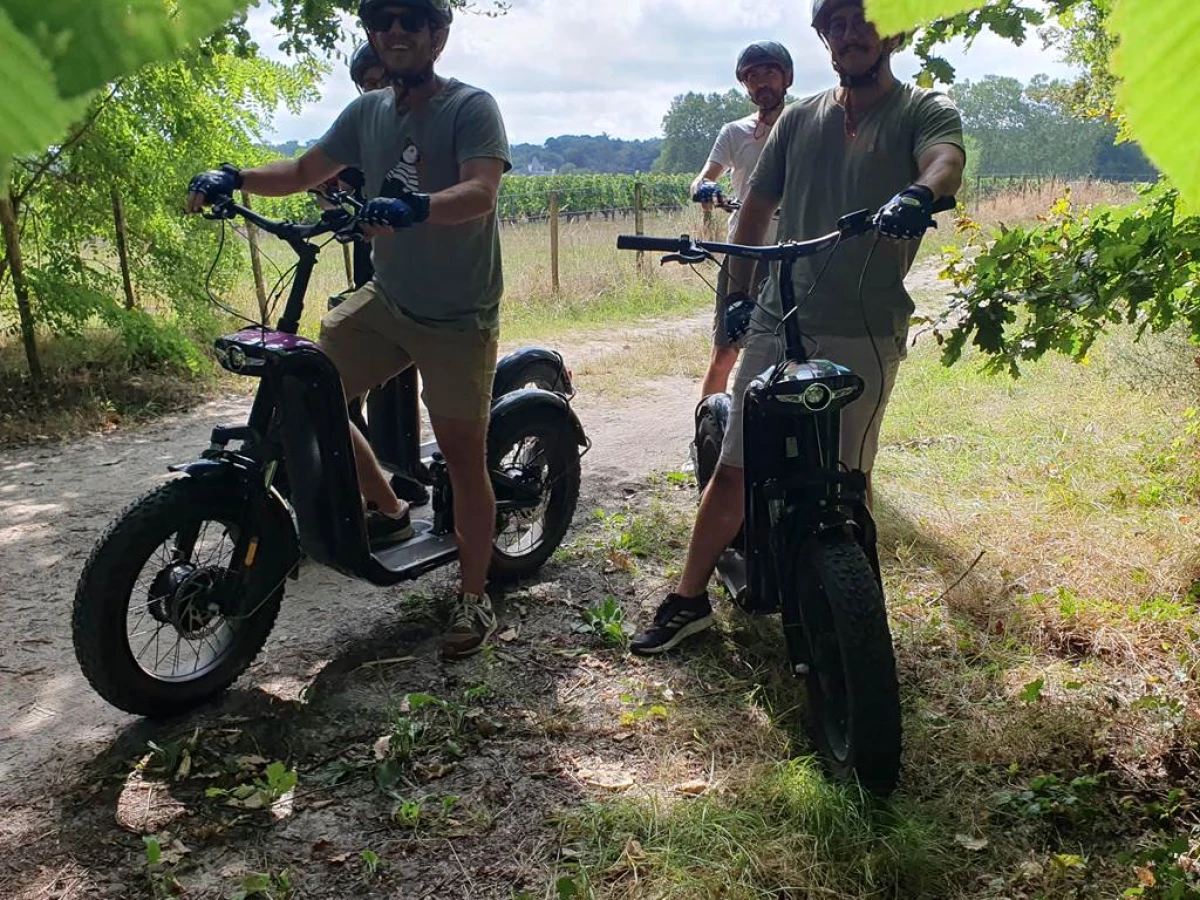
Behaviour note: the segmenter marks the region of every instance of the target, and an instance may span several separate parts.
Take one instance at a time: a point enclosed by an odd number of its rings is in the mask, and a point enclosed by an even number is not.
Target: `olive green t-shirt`
[[[502,119],[494,99],[486,92],[450,78],[443,89],[418,110],[397,111],[393,90],[380,90],[361,95],[347,107],[317,145],[337,163],[364,171],[366,197],[397,196],[400,190],[425,193],[436,193],[460,183],[460,164],[472,158],[500,159],[511,169],[510,151]],[[494,213],[453,227],[424,223],[373,239],[375,281],[390,304],[422,324],[459,329],[497,329],[503,284],[498,222]]]
[[[918,177],[918,158],[933,145],[947,143],[964,148],[961,118],[952,101],[943,94],[898,82],[889,94],[857,117],[857,136],[846,136],[844,109],[836,102],[834,89],[795,102],[783,112],[767,142],[751,180],[750,190],[780,204],[778,241],[810,239],[831,232],[842,215],[863,209],[876,210]],[[863,309],[858,300],[860,279],[874,240],[868,235],[842,244],[828,263],[813,294],[804,300],[830,252],[799,260],[793,269],[798,321],[804,334],[849,336],[864,334]],[[914,305],[903,284],[920,242],[879,240],[863,281],[863,298],[872,335],[895,336],[905,334]],[[756,329],[775,331],[780,313],[777,264],[761,302],[766,312],[755,315]]]

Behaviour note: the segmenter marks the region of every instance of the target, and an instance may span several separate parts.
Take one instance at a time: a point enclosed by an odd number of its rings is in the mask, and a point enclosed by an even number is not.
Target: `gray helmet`
[[[782,44],[772,41],[756,41],[745,48],[738,57],[736,68],[736,76],[740,82],[744,72],[748,69],[758,65],[778,65],[789,79],[793,78],[794,72],[793,60],[789,52]]]
[[[353,53],[350,60],[350,74],[353,82],[359,85],[366,71],[374,67],[383,68],[383,64],[369,42],[360,45]]]
[[[825,32],[826,18],[838,7],[853,2],[860,6],[864,5],[861,0],[812,0],[811,24],[813,28],[819,32]]]
[[[358,12],[359,18],[365,21],[374,11],[387,6],[409,6],[422,9],[428,13],[432,24],[436,27],[445,28],[450,26],[453,20],[453,8],[450,0],[360,0]]]

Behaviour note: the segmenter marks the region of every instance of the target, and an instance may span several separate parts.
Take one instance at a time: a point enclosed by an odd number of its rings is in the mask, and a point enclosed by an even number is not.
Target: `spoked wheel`
[[[901,748],[901,716],[894,654],[882,592],[861,547],[849,537],[836,541],[812,540],[798,556],[793,583],[800,606],[811,657],[806,683],[814,741],[832,773],[839,778],[856,777],[872,794],[887,795],[895,788],[899,775]]]
[[[73,617],[73,633],[77,657],[86,678],[105,700],[130,713],[151,716],[176,714],[207,701],[230,686],[250,664],[263,646],[280,608],[286,571],[277,564],[279,551],[271,535],[261,533],[253,565],[239,579],[233,563],[247,509],[240,491],[188,478],[170,482],[129,507],[95,547],[77,587]]]
[[[525,415],[511,419],[489,435],[489,470],[499,476],[509,490],[498,490],[497,530],[490,575],[501,580],[527,576],[542,566],[562,541],[573,517],[580,488],[580,461],[575,436],[565,417],[547,415],[545,408],[533,407]],[[514,503],[509,497],[528,498]]]

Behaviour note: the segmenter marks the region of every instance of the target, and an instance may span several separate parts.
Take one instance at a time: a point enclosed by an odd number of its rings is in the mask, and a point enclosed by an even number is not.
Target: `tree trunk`
[[[135,309],[135,298],[129,261],[126,229],[126,225],[121,198],[118,188],[114,185],[111,190],[116,240],[123,282],[125,298],[125,309],[130,310]]]
[[[27,285],[24,275],[20,246],[20,234],[16,207],[8,195],[0,196],[0,230],[2,230],[17,303],[22,338],[30,372],[35,387],[40,387],[45,381],[38,354],[34,326],[34,320]]]

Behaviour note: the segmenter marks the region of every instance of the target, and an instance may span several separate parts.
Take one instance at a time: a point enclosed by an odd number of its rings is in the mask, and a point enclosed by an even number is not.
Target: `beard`
[[[381,58],[384,63],[388,78],[392,84],[407,89],[418,87],[432,78],[434,59],[433,55],[426,47],[418,51],[410,50],[402,54],[382,53]]]
[[[415,68],[408,68],[401,70],[395,70],[389,73],[394,81],[407,89],[412,89],[418,87],[431,79],[433,75],[433,64],[430,60],[424,66]]]
[[[837,58],[835,68],[838,72],[853,76],[867,72],[876,65],[879,59],[879,54],[871,62],[859,65],[860,71],[852,71],[847,68],[848,57],[853,52],[858,59],[866,59],[872,50],[869,46],[861,44],[850,44],[843,47]]]
[[[753,102],[760,110],[767,111],[774,109],[782,103],[783,99],[782,93],[778,92],[771,88],[762,88],[753,95]]]

